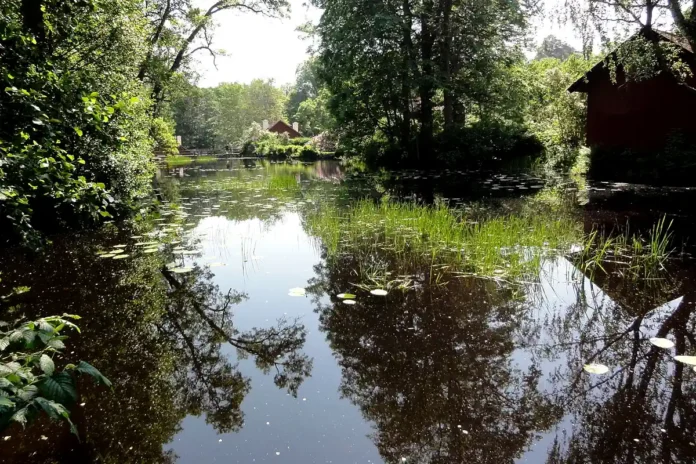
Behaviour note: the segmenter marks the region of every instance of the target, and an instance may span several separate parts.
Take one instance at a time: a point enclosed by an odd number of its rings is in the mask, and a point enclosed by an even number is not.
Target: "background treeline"
[[[182,137],[182,146],[189,148],[223,149],[232,146],[240,146],[250,141],[255,141],[264,136],[259,131],[262,120],[268,120],[270,124],[282,120],[290,124],[298,121],[303,136],[312,137],[336,127],[328,106],[330,95],[319,79],[317,59],[311,58],[298,66],[296,83],[279,87],[272,81],[254,80],[250,84],[224,83],[212,88],[201,88],[188,83],[173,94],[168,115],[173,120],[176,134]],[[268,139],[271,134],[264,134]]]

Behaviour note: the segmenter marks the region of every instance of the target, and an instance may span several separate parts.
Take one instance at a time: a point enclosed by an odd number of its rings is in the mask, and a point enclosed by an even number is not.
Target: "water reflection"
[[[408,276],[413,285],[403,290],[392,289],[386,299],[358,289],[355,305],[346,305],[336,294],[354,292],[362,257],[345,250],[336,254],[324,254],[311,287],[320,321],[344,374],[340,393],[359,407],[365,419],[374,424],[373,440],[385,462],[449,463],[528,462],[571,463],[691,462],[696,456],[693,437],[696,414],[695,377],[690,367],[672,360],[674,354],[693,354],[696,350],[694,334],[694,288],[678,264],[653,280],[637,280],[609,271],[589,278],[562,257],[544,262],[536,279],[516,285],[475,278],[432,279],[433,268],[413,257],[408,268],[389,268],[390,275]],[[605,376],[589,375],[582,365],[597,361],[611,368]],[[649,337],[670,338],[677,344],[673,351],[650,345]],[[395,264],[387,250],[375,251],[370,260]],[[321,295],[331,296],[330,304],[322,302]]]
[[[539,431],[547,430],[560,418],[558,409],[539,389],[540,371],[536,365],[521,366],[511,357],[515,349],[514,336],[525,318],[523,301],[515,291],[499,287],[494,281],[475,279],[454,279],[440,285],[430,285],[428,267],[419,272],[413,289],[405,292],[393,291],[385,299],[360,292],[356,304],[349,306],[334,297],[331,304],[317,303],[321,324],[343,370],[342,394],[360,407],[366,419],[375,424],[374,441],[385,461],[426,463],[467,462],[497,463],[510,462],[528,447]],[[316,268],[318,276],[312,287],[314,294],[336,295],[350,289],[355,279],[350,270],[358,266],[349,256],[337,261],[329,260]]]
[[[591,462],[596,463],[633,462],[692,462],[696,455],[693,438],[696,414],[696,399],[691,368],[672,359],[675,354],[693,353],[696,348],[693,334],[695,301],[690,282],[665,275],[660,280],[635,282],[630,289],[622,287],[626,280],[610,274],[598,280],[599,286],[586,280],[578,292],[577,302],[569,306],[563,315],[551,321],[545,330],[549,338],[537,353],[548,362],[563,356],[567,361],[552,372],[554,398],[573,419],[573,429],[557,436],[547,458],[550,463]],[[588,376],[582,372],[582,363],[601,362],[612,369],[606,376]],[[675,349],[663,349],[649,343],[649,337],[669,338],[675,342]],[[656,300],[671,302],[653,307]],[[644,295],[644,301],[637,301],[636,294]]]
[[[0,441],[0,460],[10,462],[169,462],[182,461],[278,462],[501,463],[567,463],[694,462],[695,373],[671,359],[674,354],[696,354],[693,263],[676,260],[649,280],[627,276],[608,259],[602,272],[584,276],[573,257],[557,253],[537,257],[523,273],[452,273],[434,257],[414,252],[415,247],[387,248],[379,243],[380,217],[358,226],[371,234],[356,248],[335,234],[329,254],[329,240],[309,239],[308,218],[328,202],[337,212],[361,197],[457,203],[471,221],[483,221],[501,212],[508,217],[533,214],[541,224],[563,216],[578,231],[606,220],[606,231],[617,223],[592,202],[595,190],[554,181],[552,188],[534,176],[452,172],[353,174],[337,163],[284,164],[237,160],[161,173],[158,204],[145,229],[60,239],[45,256],[29,257],[12,252],[0,256],[3,289],[26,285],[32,290],[0,302],[7,318],[44,316],[65,311],[82,315],[83,334],[69,338],[70,357],[91,361],[116,384],[112,394],[85,382],[79,384],[83,405],[73,412],[82,442],[49,421],[7,431],[8,441]],[[161,240],[157,254],[138,254],[133,235],[146,233],[148,226],[179,235],[173,243]],[[95,251],[126,243],[131,260],[97,259]],[[581,367],[591,361],[606,364],[611,370],[604,376],[589,375]],[[675,341],[673,350],[658,349],[647,340],[655,335]],[[289,297],[288,289],[304,285],[309,276],[308,299]],[[386,297],[371,295],[364,283],[390,289]],[[356,293],[355,305],[344,304],[338,293]],[[171,261],[191,272],[173,273]],[[228,265],[207,269],[206,261]],[[499,246],[481,248],[497,254]]]
[[[32,288],[22,303],[7,309],[15,316],[37,317],[64,311],[82,315],[82,336],[72,335],[68,342],[71,358],[90,359],[114,383],[114,394],[108,393],[83,380],[79,386],[82,406],[72,414],[81,438],[79,442],[63,428],[46,421],[35,424],[23,433],[18,426],[5,431],[10,438],[0,443],[0,452],[4,460],[15,462],[174,462],[176,455],[162,449],[180,430],[181,421],[188,415],[203,416],[219,433],[239,430],[245,420],[240,405],[250,389],[250,381],[238,370],[236,360],[222,349],[229,344],[237,348],[237,359],[250,356],[261,371],[272,372],[275,384],[293,394],[311,370],[311,361],[302,351],[306,335],[306,327],[294,321],[280,321],[274,325],[242,332],[233,327],[233,309],[246,296],[232,291],[223,294],[211,281],[212,272],[198,267],[186,275],[174,275],[164,268],[164,256],[151,255],[131,260],[95,260],[96,243],[103,244],[109,238],[99,237],[90,241],[83,239],[78,248],[69,240],[57,243],[43,259],[52,266],[40,266],[19,256],[7,257],[14,263],[3,262],[3,285],[13,286],[17,281]]]

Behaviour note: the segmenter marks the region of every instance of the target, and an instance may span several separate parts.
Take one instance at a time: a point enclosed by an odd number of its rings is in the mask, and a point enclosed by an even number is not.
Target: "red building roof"
[[[288,133],[290,138],[295,138],[302,137],[302,135],[292,127],[283,121],[281,120],[272,125],[267,131],[280,134],[284,133]]]

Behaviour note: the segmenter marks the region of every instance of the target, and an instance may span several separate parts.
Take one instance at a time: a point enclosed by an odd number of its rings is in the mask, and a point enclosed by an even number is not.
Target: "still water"
[[[690,366],[673,361],[674,354],[696,355],[694,271],[688,235],[694,224],[693,191],[591,183],[578,179],[548,179],[522,174],[451,172],[357,174],[336,162],[294,165],[235,160],[159,172],[159,206],[134,223],[108,226],[103,232],[57,237],[46,254],[30,256],[19,250],[4,250],[0,262],[2,295],[19,286],[30,288],[3,305],[3,320],[67,313],[80,315],[81,334],[70,333],[64,362],[82,358],[99,368],[114,384],[113,392],[82,378],[79,383],[80,401],[72,413],[80,440],[63,425],[40,419],[25,430],[16,425],[2,431],[0,462],[210,463],[564,463],[693,462],[696,456],[696,374]],[[332,230],[325,216],[350,209],[362,198],[378,203],[388,197],[394,202],[445,205],[475,225],[496,217],[533,216],[538,222],[564,220],[574,245],[540,253],[525,247],[523,265],[500,265],[512,255],[507,246],[496,247],[496,269],[457,264],[416,246],[429,238],[402,223],[396,234],[408,238],[403,242],[384,240],[381,229],[389,219],[358,223],[362,246],[344,235],[342,218]],[[621,256],[609,256],[591,273],[573,256],[591,229],[646,231],[664,215],[672,222],[673,257],[648,276],[628,275]],[[588,374],[582,365],[595,362],[610,368],[604,375]],[[672,349],[657,348],[647,339],[658,336],[676,343]],[[478,246],[463,255],[487,263]],[[109,254],[117,248],[129,257],[114,260]]]

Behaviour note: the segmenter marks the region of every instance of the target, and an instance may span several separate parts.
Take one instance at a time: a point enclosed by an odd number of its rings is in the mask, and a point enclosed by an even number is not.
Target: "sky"
[[[281,85],[294,82],[296,67],[308,57],[307,51],[310,43],[302,39],[296,28],[307,21],[318,22],[322,12],[315,8],[305,6],[306,0],[289,0],[291,5],[291,14],[289,18],[277,19],[236,11],[224,11],[216,14],[216,21],[219,25],[215,33],[214,48],[226,50],[227,56],[217,57],[217,70],[211,58],[204,55],[199,56],[199,71],[202,76],[198,85],[205,87],[215,86],[222,82],[233,82],[248,83],[254,79],[273,79],[276,85]],[[569,25],[560,26],[549,18],[538,18],[534,25],[534,38],[537,45],[546,36],[553,34],[577,49],[581,49],[581,42]],[[545,0],[549,11],[561,0]],[[200,7],[207,7],[212,0],[196,0]]]
[[[291,7],[291,14],[289,18],[279,19],[236,11],[222,11],[215,16],[218,27],[215,32],[214,48],[226,50],[227,55],[216,58],[217,70],[209,57],[201,55],[199,72],[203,75],[198,85],[205,87],[214,86],[222,82],[233,82],[248,83],[254,79],[273,79],[277,85],[295,82],[296,67],[308,57],[307,50],[311,43],[302,39],[296,28],[307,21],[318,22],[322,12],[316,8],[303,6],[307,0],[289,0]],[[207,7],[214,0],[196,0],[201,7]]]

